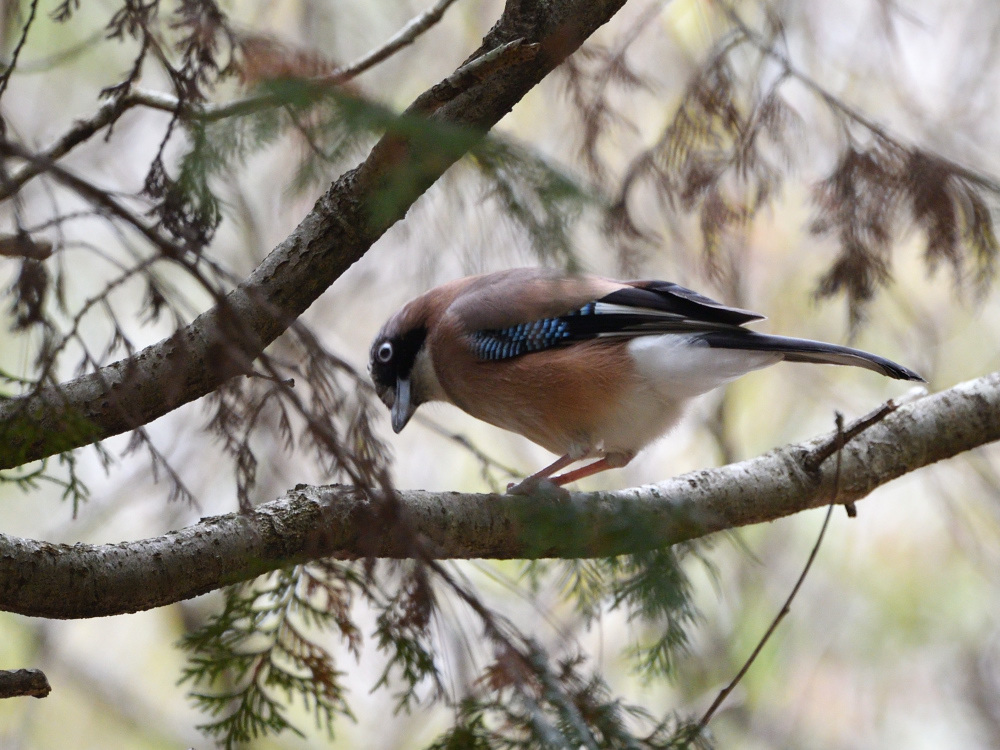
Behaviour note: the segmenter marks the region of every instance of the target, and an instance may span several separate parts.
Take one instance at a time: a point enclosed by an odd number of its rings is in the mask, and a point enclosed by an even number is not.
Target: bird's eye
[[[394,353],[392,344],[389,342],[383,342],[376,351],[376,358],[380,363],[385,364],[389,362],[392,358]]]

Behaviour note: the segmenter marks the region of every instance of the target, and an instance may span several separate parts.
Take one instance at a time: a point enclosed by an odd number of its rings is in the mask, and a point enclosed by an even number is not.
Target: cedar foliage
[[[134,56],[119,81],[101,91],[108,118],[67,138],[64,152],[101,132],[114,142],[122,113],[134,106],[143,73],[156,68],[168,81],[172,104],[140,191],[128,195],[101,190],[6,129],[0,135],[0,154],[37,168],[38,180],[73,191],[84,208],[69,211],[53,200],[50,217],[33,225],[22,223],[19,202],[30,181],[5,168],[2,180],[16,230],[0,251],[19,271],[5,294],[10,330],[36,343],[29,374],[0,373],[10,398],[55,385],[67,367],[81,374],[137,352],[120,322],[126,315],[183,326],[193,308],[171,273],[179,270],[216,302],[239,278],[212,256],[212,244],[225,218],[218,185],[246,160],[283,141],[296,143],[300,157],[294,189],[311,191],[351,164],[380,134],[396,132],[467,156],[459,175],[495,203],[543,261],[576,267],[572,229],[583,215],[595,217],[625,265],[650,252],[660,240],[633,209],[641,191],[651,191],[664,210],[697,217],[707,267],[718,272],[720,248],[776,199],[809,137],[784,92],[790,81],[808,82],[782,50],[780,19],[770,16],[758,32],[730,11],[727,31],[695,70],[657,139],[618,174],[601,157],[602,142],[618,129],[631,127],[617,114],[612,97],[656,88],[631,67],[629,44],[659,12],[645,13],[615,49],[588,44],[559,71],[566,107],[579,124],[581,173],[551,163],[528,147],[497,136],[452,132],[421,116],[398,114],[357,83],[337,78],[338,64],[324,54],[236,27],[213,0],[122,0],[106,21],[103,44],[120,44]],[[453,723],[430,748],[523,748],[545,747],[632,748],[707,747],[705,727],[669,711],[659,716],[617,698],[586,656],[567,645],[565,653],[552,653],[485,602],[460,571],[432,562],[422,541],[396,520],[391,504],[373,513],[370,533],[399,533],[414,551],[409,564],[321,562],[295,566],[227,590],[224,608],[181,640],[189,658],[181,679],[207,717],[202,729],[225,748],[268,734],[299,730],[288,717],[288,705],[300,702],[331,735],[352,712],[340,664],[325,643],[332,632],[353,656],[372,646],[385,656],[385,668],[372,688],[392,691],[397,712],[440,701],[453,709]],[[813,185],[813,233],[835,238],[838,250],[816,285],[817,295],[845,297],[853,326],[862,324],[866,304],[892,281],[893,258],[903,228],[913,226],[925,236],[924,258],[930,271],[943,264],[981,288],[993,281],[998,246],[990,207],[996,183],[929,150],[903,142],[827,92],[814,91],[846,133],[830,172]],[[366,380],[301,322],[255,363],[242,360],[244,330],[230,330],[212,365],[234,376],[210,396],[205,429],[217,436],[229,457],[240,508],[254,505],[261,444],[288,453],[307,450],[331,480],[391,489],[389,453],[371,424],[378,405]],[[673,676],[696,623],[685,558],[706,554],[697,546],[609,560],[535,564],[526,573],[533,586],[556,585],[587,623],[608,609],[622,608],[652,638],[624,646],[625,658],[650,679]],[[132,256],[82,302],[70,303],[63,228],[82,217],[101,219],[119,235]],[[474,620],[486,643],[472,680],[456,689],[445,677],[447,650],[435,628],[446,599]],[[88,497],[70,449],[51,460],[0,475],[28,492],[47,481],[59,483],[77,514]],[[167,482],[169,499],[194,502],[195,498],[144,428],[138,427],[125,452],[146,451],[151,471]],[[33,1],[0,87],[2,97],[38,11]],[[113,296],[118,288],[139,281],[145,290],[138,308],[122,310]],[[63,0],[49,14],[58,23],[74,23],[80,0]],[[359,602],[376,615],[374,632],[365,634],[356,620]],[[107,339],[97,344],[83,325],[96,316],[103,320]],[[67,439],[76,440],[88,425],[66,424]],[[219,108],[215,103],[236,92],[236,105]],[[184,388],[166,375],[163,390]]]

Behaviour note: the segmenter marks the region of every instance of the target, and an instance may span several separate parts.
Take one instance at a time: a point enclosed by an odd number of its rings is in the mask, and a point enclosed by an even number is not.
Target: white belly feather
[[[677,334],[665,334],[658,336],[646,336],[637,338],[629,343],[629,351],[641,376],[649,381],[658,392],[676,398],[690,398],[705,393],[729,382],[747,373],[776,363],[784,357],[781,353],[764,351],[750,351],[709,347],[692,336]]]
[[[688,335],[665,334],[637,338],[629,343],[629,352],[634,359],[639,377],[637,385],[629,396],[619,401],[619,408],[611,419],[602,426],[597,447],[607,453],[636,452],[668,431],[680,418],[687,402],[693,398],[723,385],[751,371],[772,365],[782,359],[781,353],[711,348]]]

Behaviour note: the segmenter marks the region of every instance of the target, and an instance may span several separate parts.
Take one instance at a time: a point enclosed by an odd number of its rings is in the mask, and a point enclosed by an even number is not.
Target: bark
[[[461,70],[421,96],[407,112],[432,118],[438,126],[452,128],[463,137],[449,140],[385,135],[362,164],[338,178],[293,232],[268,255],[258,268],[220,303],[174,335],[134,355],[69,382],[0,403],[0,469],[9,468],[95,442],[145,424],[212,391],[229,378],[246,371],[253,360],[302,313],[393,224],[402,219],[413,202],[473,144],[476,138],[497,123],[528,91],[619,10],[625,0],[510,0],[499,20],[470,59],[470,70]],[[473,61],[507,44],[515,53],[477,67]]]
[[[425,549],[436,558],[478,558],[603,557],[674,544],[714,532],[771,520],[832,502],[847,503],[862,499],[878,486],[919,468],[1000,439],[1000,371],[902,406],[851,439],[838,456],[828,450],[834,434],[783,447],[748,461],[691,473],[658,484],[606,493],[575,493],[570,499],[401,491],[390,501],[343,486],[313,487],[301,486],[247,514],[221,515],[155,539],[111,545],[57,545],[0,535],[0,609],[22,614],[55,618],[80,618],[126,613],[172,603],[288,565],[324,557],[407,557],[413,553],[413,532],[426,541]]]
[[[0,699],[15,697],[29,696],[39,698],[43,698],[49,695],[51,688],[44,673],[36,669],[11,670],[13,671],[0,670]]]

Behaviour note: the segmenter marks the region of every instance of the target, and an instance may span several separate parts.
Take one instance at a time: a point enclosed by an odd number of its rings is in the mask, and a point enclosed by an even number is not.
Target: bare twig
[[[38,5],[38,0],[32,0],[30,5],[28,17],[23,28],[20,36],[12,54],[10,63],[6,70],[0,75],[0,97],[2,97],[7,88],[11,76],[17,64],[19,56],[25,45],[29,31],[35,19]]]
[[[833,498],[828,508],[815,543],[801,573],[783,605],[737,674],[721,691],[694,728],[690,739],[696,738],[705,728],[718,709],[739,683],[748,671],[782,620],[789,614],[792,603],[803,583],[817,555],[825,535],[838,496],[842,463],[842,450],[845,440],[843,425],[843,416],[839,411],[835,413],[836,431],[834,442],[838,445],[836,470],[834,476]]]
[[[404,47],[413,43],[419,35],[425,32],[440,20],[447,9],[456,0],[438,0],[433,6],[411,20],[401,29],[381,46],[367,53],[357,60],[334,71],[318,80],[339,85],[357,76],[385,60]]]
[[[439,0],[435,5],[409,22],[398,32],[380,47],[370,51],[357,60],[324,75],[314,77],[303,82],[318,94],[324,93],[349,81],[383,61],[414,41],[441,19],[445,11],[456,0]],[[160,92],[137,90],[129,98],[132,106],[137,105],[172,113],[179,113],[182,119],[194,119],[206,122],[216,121],[239,115],[245,115],[283,104],[283,97],[275,93],[256,94],[226,103],[205,105],[198,107],[179,103],[175,97]]]
[[[174,259],[183,258],[187,251],[160,235],[112,197],[109,191],[100,188],[70,172],[40,155],[36,155],[18,143],[5,141],[0,144],[0,152],[25,160],[34,165],[41,171],[48,171],[59,181],[77,193],[86,200],[129,224],[166,256]]]
[[[221,278],[229,278],[229,274],[218,264],[176,243],[149,225],[113,197],[110,192],[97,186],[50,161],[43,162],[42,157],[34,154],[19,144],[9,141],[0,141],[0,152],[34,163],[44,163],[43,169],[49,172],[53,177],[99,209],[128,224],[161,252],[163,256],[183,267],[202,285],[217,302],[223,301],[223,290],[209,279],[198,267],[199,262],[207,265]]]
[[[42,671],[35,669],[22,669],[20,670],[0,670],[0,699],[25,696],[29,696],[37,698],[44,698],[52,691],[46,676]]]
[[[0,183],[0,201],[7,199],[16,192],[27,182],[48,169],[50,164],[63,156],[75,147],[90,138],[101,129],[115,122],[126,110],[142,102],[138,96],[126,96],[109,102],[103,105],[93,117],[76,121],[72,128],[50,145],[38,153],[23,166]]]
[[[274,93],[257,94],[227,103],[197,105],[163,92],[135,89],[106,103],[92,117],[78,120],[70,130],[37,154],[38,159],[33,159],[0,184],[0,201],[7,199],[26,183],[46,170],[47,164],[58,159],[105,127],[113,124],[129,109],[140,106],[172,114],[183,120],[216,121],[239,115],[245,115],[283,104],[282,96]],[[345,83],[378,64],[413,42],[441,19],[444,13],[456,0],[438,0],[435,5],[411,20],[385,43],[353,62],[325,75],[316,77],[305,82],[315,87],[318,94]]]
[[[804,460],[804,467],[811,473],[815,473],[823,462],[835,454],[839,455],[839,452],[844,445],[863,432],[883,420],[898,408],[897,402],[891,399],[875,409],[851,423],[845,430],[838,429],[837,433],[827,442],[816,447]]]

